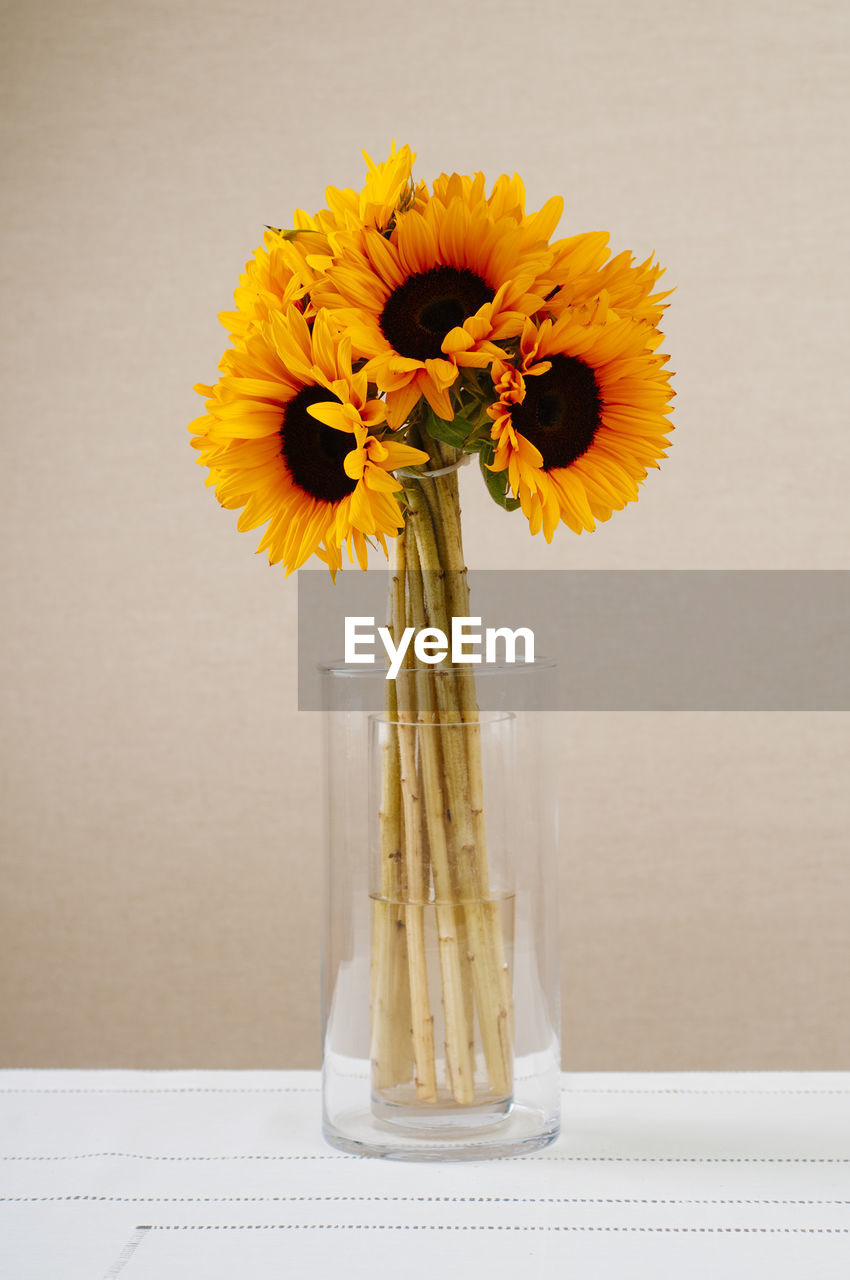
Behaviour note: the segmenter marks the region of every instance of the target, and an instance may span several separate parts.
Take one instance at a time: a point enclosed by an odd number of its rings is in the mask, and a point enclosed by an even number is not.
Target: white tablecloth
[[[850,1073],[646,1074],[571,1074],[563,1077],[563,1133],[557,1144],[531,1156],[469,1164],[406,1164],[347,1156],[325,1145],[320,1133],[320,1076],[314,1072],[228,1072],[0,1071],[0,1275],[5,1280],[317,1280],[335,1276],[454,1279],[470,1265],[490,1280],[521,1275],[594,1280],[824,1280],[850,1277]]]

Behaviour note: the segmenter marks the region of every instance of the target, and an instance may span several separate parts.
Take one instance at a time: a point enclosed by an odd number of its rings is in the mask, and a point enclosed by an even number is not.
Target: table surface
[[[320,1078],[317,1072],[235,1072],[25,1071],[0,1071],[0,1274],[7,1280],[274,1280],[287,1276],[381,1277],[393,1271],[411,1278],[460,1275],[469,1262],[495,1279],[521,1274],[611,1280],[842,1278],[850,1276],[850,1073],[570,1074],[563,1076],[563,1132],[557,1144],[529,1156],[467,1164],[406,1164],[344,1155],[325,1144],[320,1133]]]

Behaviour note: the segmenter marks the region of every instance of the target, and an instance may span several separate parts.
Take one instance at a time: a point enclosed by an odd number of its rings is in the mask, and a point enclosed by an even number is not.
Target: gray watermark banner
[[[442,658],[428,668],[438,673],[462,662],[476,677],[480,708],[646,711],[850,711],[850,571],[713,571],[469,570],[468,621],[457,623],[454,654],[451,637],[409,636],[409,652]],[[300,570],[298,577],[299,709],[315,710],[332,705],[381,710],[396,643],[386,632],[390,571],[342,572],[334,584],[326,571]],[[426,595],[452,585],[443,574],[423,583]],[[475,653],[481,660],[465,665]]]

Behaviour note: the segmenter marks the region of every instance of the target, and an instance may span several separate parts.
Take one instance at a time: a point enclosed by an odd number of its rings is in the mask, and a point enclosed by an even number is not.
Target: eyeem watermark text
[[[418,630],[406,626],[396,646],[390,629],[385,626],[375,627],[375,616],[346,616],[344,627],[345,644],[344,663],[375,663],[375,649],[379,639],[390,662],[386,679],[395,680],[412,643],[414,655],[419,662],[435,665],[449,659],[452,665],[506,662],[512,664],[517,663],[517,641],[523,641],[523,661],[528,664],[534,663],[534,632],[529,628],[488,627],[481,630],[482,617],[452,617],[450,637],[440,628],[428,627]]]

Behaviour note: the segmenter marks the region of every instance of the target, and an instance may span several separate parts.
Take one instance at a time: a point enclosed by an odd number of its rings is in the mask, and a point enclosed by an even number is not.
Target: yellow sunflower
[[[648,323],[617,316],[603,294],[589,314],[572,310],[556,321],[546,319],[538,326],[528,320],[523,329],[517,362],[497,361],[490,372],[500,399],[487,410],[493,421],[491,434],[496,446],[491,471],[507,471],[510,484],[534,535],[541,530],[550,542],[560,520],[579,535],[638,497],[638,486],[665,455],[671,396],[665,356],[657,353],[660,336]]]
[[[638,265],[627,250],[611,260],[608,232],[579,233],[553,242],[551,247],[555,256],[552,272],[559,285],[546,302],[546,311],[555,316],[561,316],[567,307],[592,302],[604,292],[608,294],[609,306],[621,314],[657,325],[665,308],[661,304],[670,291],[653,294],[652,290],[664,271],[651,257]],[[563,211],[562,197],[551,197],[537,213],[526,215],[524,185],[519,175],[515,173],[512,178],[502,175],[494,184],[490,195],[486,197],[488,206],[496,218],[511,217],[530,233],[547,239],[553,234]],[[461,178],[465,197],[470,203],[484,198],[484,175],[478,174]],[[445,174],[432,183],[435,196],[444,197],[449,179]]]
[[[392,221],[398,208],[420,207],[427,194],[425,185],[414,186],[410,175],[415,156],[407,145],[397,152],[393,141],[389,157],[377,165],[364,150],[368,170],[365,184],[361,191],[328,187],[325,194],[330,206],[312,216],[300,209],[294,212],[292,231],[269,227],[264,234],[264,242],[246,265],[234,295],[237,310],[220,312],[219,318],[237,344],[244,338],[252,323],[267,320],[270,313],[295,303],[311,320],[317,312],[308,293],[316,279],[333,262],[337,234],[341,231],[353,232],[366,226],[384,230]]]
[[[220,312],[219,319],[237,344],[244,340],[252,325],[267,320],[273,311],[280,311],[295,303],[303,310],[307,304],[305,283],[292,269],[289,251],[279,232],[268,228],[264,235],[264,245],[255,250],[252,258],[246,265],[234,295],[237,310]]]
[[[556,257],[554,272],[558,278],[558,287],[547,300],[546,311],[556,318],[562,316],[568,308],[593,304],[604,293],[610,309],[618,315],[657,326],[666,307],[664,301],[672,291],[652,292],[665,270],[651,256],[642,263],[635,263],[633,254],[626,250],[611,260],[608,232],[591,232],[573,236],[553,244]]]
[[[333,263],[340,250],[339,234],[346,233],[357,241],[365,227],[384,233],[393,223],[398,211],[420,208],[428,197],[425,183],[414,184],[411,176],[415,155],[407,145],[397,151],[394,141],[389,156],[383,162],[375,163],[366,151],[362,153],[367,165],[366,182],[360,191],[327,187],[325,194],[329,207],[311,215],[302,209],[295,210],[293,231],[276,230],[281,256],[305,290],[311,290],[317,280]]]
[[[424,183],[414,186],[412,179],[412,169],[416,156],[406,144],[397,152],[394,140],[387,160],[376,164],[366,152],[362,153],[367,165],[367,179],[360,193],[350,189],[341,190],[330,186],[325,191],[329,209],[316,215],[316,220],[331,236],[337,231],[355,232],[364,227],[370,227],[382,231],[391,225],[398,211],[422,204],[427,197],[427,189]]]
[[[555,256],[542,234],[551,219],[538,226],[517,220],[513,213],[496,215],[483,197],[483,188],[454,175],[439,182],[437,191],[421,208],[398,212],[389,237],[367,227],[359,237],[339,236],[341,254],[314,287],[313,302],[332,311],[351,337],[354,355],[368,359],[368,373],[387,397],[387,419],[392,428],[400,427],[422,394],[439,418],[450,419],[455,415],[449,392],[462,366],[483,368],[505,353],[494,343],[520,333],[525,319],[541,308],[559,281],[550,273]]]
[[[207,397],[207,414],[191,424],[200,464],[210,469],[208,479],[223,507],[242,508],[237,527],[245,531],[269,522],[257,551],[267,550],[270,563],[281,562],[289,575],[315,553],[335,572],[341,565],[343,544],[365,569],[367,562],[367,538],[374,537],[386,553],[385,538],[397,536],[405,522],[395,494],[403,487],[390,472],[428,460],[422,451],[391,441],[382,441],[376,433],[385,417],[384,402],[368,398],[368,375],[352,371],[350,342],[320,313],[312,329],[298,309],[293,305],[252,326],[241,345],[224,355],[218,384],[195,388]]]

